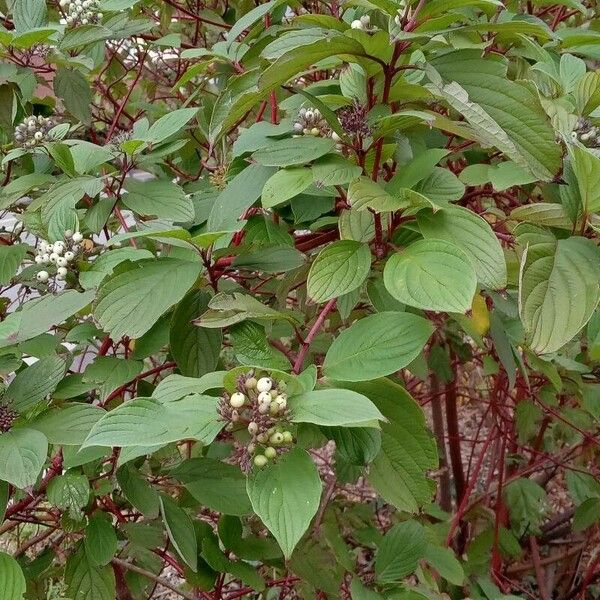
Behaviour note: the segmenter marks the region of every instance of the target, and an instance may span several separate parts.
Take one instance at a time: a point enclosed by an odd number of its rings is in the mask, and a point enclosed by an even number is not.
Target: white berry
[[[235,408],[240,408],[244,405],[245,401],[246,397],[245,399],[245,395],[239,392],[235,392],[231,397],[229,401],[230,405]]]
[[[66,267],[62,266],[57,269],[57,274],[63,277],[66,277],[68,271]]]
[[[370,16],[368,15],[364,15],[360,17],[360,21],[362,25],[362,26],[367,27],[370,25]]]
[[[53,252],[60,255],[64,252],[65,246],[64,242],[58,241],[53,244],[52,248]]]
[[[257,390],[260,392],[267,392],[271,390],[273,383],[271,379],[267,377],[262,377],[264,378],[260,378],[257,382]]]
[[[59,256],[57,253],[53,252],[49,255],[49,258],[50,262],[55,263],[59,257]]]
[[[264,404],[270,404],[272,400],[272,398],[270,393],[266,391],[262,392],[258,395],[258,401],[259,405]]]
[[[72,238],[73,234],[73,231],[69,229],[67,229],[66,231],[65,229],[64,235],[65,239],[69,239]]]
[[[49,273],[46,271],[39,271],[36,276],[36,279],[41,282],[45,282],[48,281],[49,277]]]
[[[64,255],[64,257],[68,262],[72,261],[75,257],[75,254],[71,251],[66,251]]]
[[[352,21],[351,26],[352,29],[362,29],[363,27],[361,21],[357,19]]]
[[[34,139],[37,141],[41,141],[43,138],[43,133],[40,131],[36,131],[34,135]]]
[[[74,243],[78,243],[82,241],[83,240],[83,236],[80,232],[76,232],[72,235],[72,239]]]
[[[34,260],[36,264],[42,264],[43,262],[43,257],[41,255],[37,255]]]
[[[56,261],[56,266],[65,268],[68,262],[66,258],[64,257],[58,257],[58,258]]]

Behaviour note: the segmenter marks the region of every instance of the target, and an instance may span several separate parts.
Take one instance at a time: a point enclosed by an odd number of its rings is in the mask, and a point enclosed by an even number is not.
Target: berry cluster
[[[15,128],[14,133],[15,144],[25,148],[32,148],[49,141],[49,132],[56,124],[53,119],[41,116],[28,116]]]
[[[318,109],[302,108],[299,111],[298,116],[293,126],[294,131],[298,134],[317,136],[328,136],[330,129],[328,123],[322,116]]]
[[[67,229],[64,234],[64,241],[58,241],[54,243],[43,241],[39,244],[35,258],[35,263],[39,265],[49,265],[51,264],[56,266],[56,272],[55,276],[56,280],[62,281],[66,279],[69,264],[74,260],[77,254],[81,249],[81,243],[83,240],[83,235],[79,232],[73,232]],[[50,277],[50,273],[46,270],[42,270],[37,273],[36,277],[39,282],[44,283],[48,281]]]
[[[370,18],[369,15],[364,15],[357,19],[353,20],[351,24],[351,28],[366,31],[371,31],[372,29],[370,22]]]
[[[60,5],[66,13],[65,18],[67,25],[81,25],[94,24],[100,22],[104,15],[98,10],[99,8],[97,0],[60,0]]]
[[[269,461],[288,451],[294,440],[292,433],[287,429],[290,425],[290,412],[287,406],[287,398],[285,382],[277,382],[266,376],[258,378],[252,372],[238,378],[237,391],[231,394],[225,393],[218,407],[220,416],[229,423],[228,429],[234,433],[235,445],[234,457],[244,471],[248,471],[253,464],[260,468],[266,466]]]
[[[571,134],[574,141],[577,140],[581,142],[584,146],[591,148],[600,148],[600,127],[596,126],[588,119],[582,117],[579,118],[575,127]]]

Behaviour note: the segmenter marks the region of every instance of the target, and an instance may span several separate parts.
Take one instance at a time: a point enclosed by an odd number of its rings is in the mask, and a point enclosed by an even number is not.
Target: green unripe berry
[[[246,380],[244,384],[246,389],[255,389],[257,384],[257,382],[256,378],[252,377],[251,377],[247,379]]]
[[[272,459],[276,457],[277,456],[277,452],[275,448],[274,448],[270,446],[264,450],[264,455],[265,455],[267,459]]]
[[[274,401],[270,403],[270,407],[269,411],[271,415],[275,415],[279,413],[280,409],[280,407],[278,403]]]
[[[254,457],[253,461],[255,465],[256,466],[260,468],[266,466],[268,462],[268,458],[261,454],[259,454]]]
[[[282,435],[283,435],[283,443],[287,444],[291,444],[293,441],[293,436],[291,432],[289,431],[284,431]]]
[[[276,432],[270,436],[269,441],[274,445],[280,445],[284,442],[284,437],[282,433],[278,432]]]

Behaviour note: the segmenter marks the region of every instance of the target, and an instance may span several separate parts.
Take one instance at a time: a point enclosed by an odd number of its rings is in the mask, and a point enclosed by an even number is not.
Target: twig
[[[174,586],[169,581],[131,563],[118,558],[113,558],[111,562],[119,567],[136,573],[143,576],[160,585],[174,592],[187,600],[197,600],[197,596],[192,593],[181,590]]]

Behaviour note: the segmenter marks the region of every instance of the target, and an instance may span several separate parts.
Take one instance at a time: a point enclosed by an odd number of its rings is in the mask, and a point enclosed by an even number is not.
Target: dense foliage
[[[588,599],[600,597],[600,248],[600,24],[594,0],[324,0],[320,2],[221,0],[0,0],[0,136],[1,145],[0,320],[0,598],[80,600],[314,598],[421,600]]]

